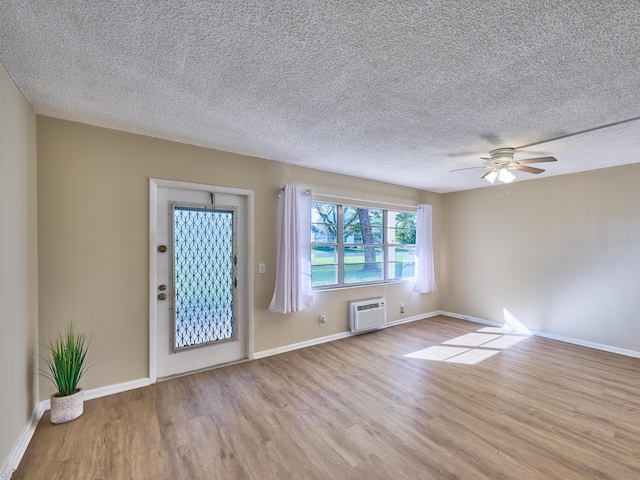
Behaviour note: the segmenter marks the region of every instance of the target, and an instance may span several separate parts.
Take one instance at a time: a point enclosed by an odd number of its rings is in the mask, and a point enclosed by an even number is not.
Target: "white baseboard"
[[[594,349],[622,355],[635,358],[640,358],[640,352],[588,341],[554,334],[540,331],[530,330],[531,334],[541,337]],[[440,314],[460,319],[498,327],[502,326],[502,324],[496,322],[454,313],[441,311]]]
[[[17,468],[35,432],[37,426],[45,411],[50,409],[50,399],[46,399],[38,403],[28,422],[17,441],[9,457],[0,471],[0,480],[9,480],[12,474]],[[83,396],[83,400],[89,400],[150,385],[150,379],[145,378],[108,386],[85,390]]]
[[[87,389],[83,395],[84,400],[89,400],[106,396],[147,386],[151,384],[149,377],[135,380],[88,390]]]
[[[151,383],[149,377],[136,380],[92,389],[85,390],[83,394],[83,400],[89,400],[106,396],[150,385]],[[45,411],[50,409],[50,399],[40,401],[40,403]]]
[[[307,347],[342,339],[354,335],[352,332],[342,332],[340,333],[326,336],[312,339],[306,341],[266,350],[254,352],[253,359],[259,359]]]
[[[459,319],[487,325],[497,327],[502,327],[503,323],[496,322],[467,315],[462,315],[451,312],[440,311],[441,315],[447,316]]]
[[[640,352],[632,350],[624,349],[603,344],[572,338],[539,331],[531,331],[533,335],[554,340],[577,345],[626,356],[636,358],[640,358]]]
[[[36,407],[28,421],[27,425],[23,429],[8,458],[0,471],[0,480],[9,480],[14,472],[17,468],[28,446],[40,420],[45,411],[40,402]]]
[[[297,343],[258,352],[254,352],[253,359],[258,359],[291,351],[341,339],[360,334],[348,331],[336,334],[320,337]],[[432,312],[413,316],[390,322],[381,328],[386,328],[400,324],[407,323],[432,317],[442,313],[439,311]]]
[[[410,317],[400,319],[387,323],[384,328],[412,322],[429,318],[443,314],[439,311],[435,311],[433,312],[427,313]]]

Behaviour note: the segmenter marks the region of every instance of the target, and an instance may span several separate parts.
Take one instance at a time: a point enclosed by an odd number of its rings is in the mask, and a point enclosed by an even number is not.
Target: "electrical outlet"
[[[260,263],[259,266],[259,272],[260,274],[264,274],[266,270],[266,267],[264,263]]]
[[[402,315],[405,311],[405,305],[404,303],[400,303],[400,312]]]
[[[319,318],[319,324],[321,327],[325,326],[326,322],[326,317],[323,315],[322,314]]]

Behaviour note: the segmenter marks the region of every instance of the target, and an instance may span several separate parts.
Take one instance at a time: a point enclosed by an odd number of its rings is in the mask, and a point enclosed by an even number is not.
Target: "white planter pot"
[[[79,417],[83,412],[83,393],[82,389],[78,389],[74,394],[66,396],[59,396],[56,394],[51,396],[51,402],[50,419],[51,423],[56,424],[66,423]]]

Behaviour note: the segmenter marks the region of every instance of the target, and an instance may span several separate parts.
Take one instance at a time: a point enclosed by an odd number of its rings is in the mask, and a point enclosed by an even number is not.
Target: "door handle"
[[[161,293],[158,295],[158,299],[161,300],[165,300],[167,296],[165,293]]]

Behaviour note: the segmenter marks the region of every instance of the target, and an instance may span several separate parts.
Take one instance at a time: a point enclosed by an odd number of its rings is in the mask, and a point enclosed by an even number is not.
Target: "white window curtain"
[[[436,290],[436,286],[434,268],[434,262],[432,232],[432,206],[423,204],[418,206],[416,224],[416,280],[413,291],[419,293],[429,293]]]
[[[311,274],[311,191],[292,185],[285,185],[280,197],[278,227],[278,245],[275,289],[269,310],[273,312],[286,314],[306,309],[312,305],[313,297]]]

